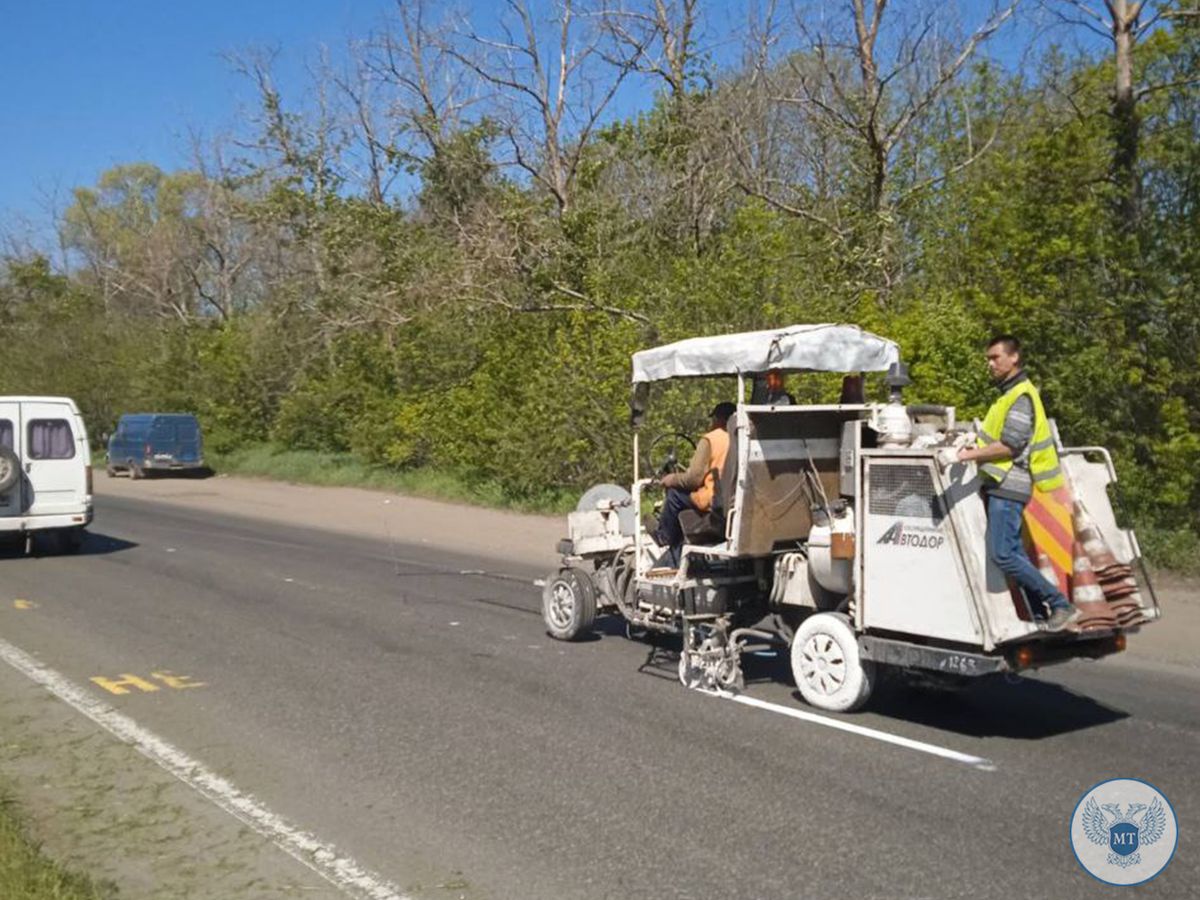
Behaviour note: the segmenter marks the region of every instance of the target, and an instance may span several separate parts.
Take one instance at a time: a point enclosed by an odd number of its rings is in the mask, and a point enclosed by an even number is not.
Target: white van
[[[0,538],[12,535],[24,536],[27,548],[34,531],[53,531],[59,538],[59,545],[65,551],[74,552],[82,546],[85,528],[93,519],[92,470],[86,429],[76,404],[67,397],[0,396]]]

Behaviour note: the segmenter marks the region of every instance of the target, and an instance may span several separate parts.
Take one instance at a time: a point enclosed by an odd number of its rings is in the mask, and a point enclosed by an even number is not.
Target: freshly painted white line
[[[278,847],[351,896],[365,900],[412,900],[395,886],[307,832],[301,831],[268,809],[251,795],[243,792],[171,744],[139,725],[132,719],[89,695],[85,690],[15,646],[0,638],[0,658],[126,743],[130,744],[171,774],[244,823],[273,842]]]
[[[806,722],[836,729],[963,763],[984,771],[993,771],[997,768],[990,760],[935,745],[793,708],[772,703],[744,695],[735,695],[718,691],[700,690],[705,694],[776,713]]]

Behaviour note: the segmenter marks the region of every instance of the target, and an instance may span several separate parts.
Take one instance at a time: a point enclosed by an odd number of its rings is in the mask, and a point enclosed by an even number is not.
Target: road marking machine
[[[986,516],[977,466],[955,461],[955,448],[975,440],[975,427],[957,421],[953,406],[905,405],[901,393],[909,381],[896,343],[849,325],[801,325],[766,331],[689,339],[633,355],[634,480],[630,490],[609,483],[591,488],[567,517],[568,537],[559,544],[562,565],[545,580],[542,613],[551,636],[574,640],[592,630],[597,614],[622,615],[630,628],[679,634],[682,642],[678,676],[686,685],[734,692],[743,686],[741,654],[787,643],[796,684],[807,703],[825,710],[850,711],[866,703],[881,672],[890,671],[942,686],[961,686],[992,673],[1016,672],[1077,658],[1098,658],[1123,650],[1127,635],[1160,616],[1134,533],[1118,525],[1107,490],[1117,477],[1104,447],[1066,447],[1054,434],[1067,485],[1051,493],[1038,492],[1024,513],[1031,556],[1083,612],[1071,630],[1048,631],[1024,596],[1010,585],[985,552]],[[727,422],[729,442],[708,512],[680,515],[685,540],[677,565],[665,564],[666,550],[640,522],[641,497],[654,482],[640,471],[638,431],[654,384],[669,378],[736,377],[736,410]],[[890,401],[807,405],[748,402],[748,380],[771,369],[783,372],[884,373]]]

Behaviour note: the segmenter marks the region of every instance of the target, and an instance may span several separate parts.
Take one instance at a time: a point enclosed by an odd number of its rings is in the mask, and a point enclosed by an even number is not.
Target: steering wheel
[[[647,472],[657,476],[684,471],[696,448],[696,441],[686,434],[675,432],[667,432],[657,436],[650,442],[645,451],[645,462]],[[681,451],[686,452],[686,458],[681,460]]]

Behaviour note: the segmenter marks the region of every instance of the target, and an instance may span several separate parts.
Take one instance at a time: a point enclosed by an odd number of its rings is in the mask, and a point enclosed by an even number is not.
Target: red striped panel
[[[1069,578],[1073,570],[1072,552],[1074,541],[1072,514],[1074,503],[1070,489],[1065,485],[1048,492],[1034,490],[1033,496],[1024,511],[1025,536],[1032,549],[1030,555],[1036,566],[1040,553],[1045,553],[1054,569],[1061,590],[1069,596]]]

